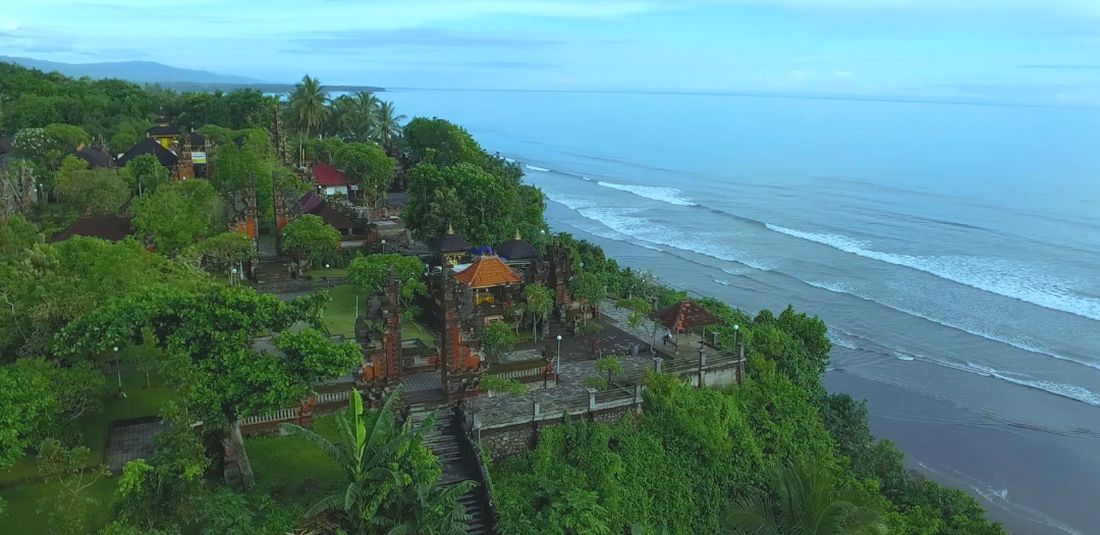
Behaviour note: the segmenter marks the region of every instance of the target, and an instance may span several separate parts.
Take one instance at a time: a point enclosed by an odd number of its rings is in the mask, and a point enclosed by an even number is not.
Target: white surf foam
[[[548,172],[551,170],[550,169],[532,165],[530,164],[525,164],[524,168],[532,171],[543,172]]]
[[[651,186],[631,185],[602,181],[598,181],[597,185],[611,189],[628,192],[641,197],[680,206],[696,206],[696,204],[684,196],[682,191],[676,188],[669,187]]]
[[[1083,387],[1034,378],[1021,374],[1006,371],[970,362],[958,363],[914,354],[915,358],[943,367],[949,368],[972,374],[993,378],[1021,386],[1046,392],[1058,396],[1088,404],[1100,408],[1100,395]]]
[[[808,285],[836,293],[846,294],[863,300],[881,305],[896,311],[916,317],[995,342],[1002,343],[1021,350],[1046,356],[1059,360],[1076,364],[1100,370],[1100,362],[1084,360],[1079,358],[1066,356],[1024,341],[1011,339],[1003,335],[994,334],[937,318],[927,314],[874,299],[856,292],[841,283],[804,281]]]
[[[720,285],[729,287],[732,284],[728,281],[722,280],[720,279],[712,278],[712,281]]]
[[[770,224],[764,224],[769,229],[778,233],[828,246],[844,252],[924,272],[943,279],[1054,310],[1065,312],[1100,321],[1100,300],[1079,295],[1067,282],[1056,279],[1049,274],[1023,265],[1010,265],[1002,259],[959,256],[942,256],[928,257],[882,252],[871,249],[868,243],[842,235],[807,232]]]

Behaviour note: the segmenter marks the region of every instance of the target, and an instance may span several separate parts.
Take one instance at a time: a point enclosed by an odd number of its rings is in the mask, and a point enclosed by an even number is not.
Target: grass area
[[[343,471],[319,449],[298,436],[262,436],[246,437],[245,442],[248,455],[255,477],[256,491],[270,495],[281,503],[309,507],[319,499],[342,488],[345,482]],[[334,441],[339,435],[334,414],[315,419],[314,430]]]
[[[325,313],[324,323],[331,333],[354,337],[356,304],[356,297],[358,293],[349,285],[341,285],[331,289],[329,293],[331,300]],[[421,339],[428,347],[436,347],[436,342],[434,335],[425,328],[420,328],[413,318],[404,317],[402,327],[402,339]],[[366,312],[367,307],[367,297],[359,297],[360,311]]]
[[[53,533],[47,522],[48,513],[44,512],[40,514],[36,512],[44,498],[51,499],[61,491],[58,483],[53,482],[26,485],[0,491],[0,495],[7,503],[5,515],[0,521],[1,532],[15,534],[42,534]],[[96,501],[87,505],[84,513],[88,531],[93,533],[110,521],[112,516],[111,505],[118,478],[113,476],[102,478],[86,490],[84,495]]]
[[[161,407],[175,395],[166,385],[156,369],[150,371],[151,387],[145,389],[145,375],[141,370],[126,371],[122,372],[122,384],[128,398],[122,399],[117,397],[117,376],[112,373],[107,375],[108,393],[101,412],[82,416],[74,422],[73,429],[81,438],[81,443],[90,448],[90,455],[87,461],[87,465],[94,465],[102,460],[105,447],[109,422],[117,420],[124,420],[158,415]],[[0,473],[0,483],[37,477],[39,475],[36,457],[29,455],[19,460],[16,464]]]
[[[308,270],[307,275],[315,281],[319,281],[324,278],[339,278],[348,276],[346,268],[328,268],[320,267]]]

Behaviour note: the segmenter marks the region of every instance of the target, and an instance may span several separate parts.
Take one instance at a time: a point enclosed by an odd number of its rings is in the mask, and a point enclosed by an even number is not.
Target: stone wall
[[[562,423],[564,419],[560,416],[528,421],[512,425],[480,430],[480,441],[494,459],[512,456],[527,452],[534,448],[537,443],[539,433],[543,428]],[[568,416],[573,419],[583,419],[603,423],[617,423],[626,415],[640,410],[640,405],[631,403]]]

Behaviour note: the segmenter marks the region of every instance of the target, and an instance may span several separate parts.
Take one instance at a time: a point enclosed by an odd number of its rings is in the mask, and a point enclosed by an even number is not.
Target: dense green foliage
[[[206,180],[175,181],[158,188],[152,193],[135,200],[132,206],[133,224],[138,235],[151,241],[159,251],[172,257],[183,249],[217,232],[220,220],[221,206],[213,186]]]
[[[545,200],[540,190],[521,183],[522,173],[518,165],[487,154],[465,130],[444,120],[419,118],[411,121],[405,128],[404,136],[410,159],[415,165],[410,172],[407,201],[403,217],[416,238],[427,240],[443,234],[450,227],[473,244],[497,244],[509,240],[517,231],[533,240],[547,229],[543,215]]]
[[[352,259],[347,269],[348,281],[367,294],[379,294],[383,292],[391,274],[396,278],[401,302],[407,306],[417,296],[427,292],[427,287],[423,279],[425,267],[419,257],[395,254],[372,254],[365,256],[358,256]]]
[[[318,216],[311,214],[307,214],[295,219],[283,228],[282,247],[300,261],[304,261],[308,264],[321,262],[334,253],[339,246],[341,238],[340,232]]]

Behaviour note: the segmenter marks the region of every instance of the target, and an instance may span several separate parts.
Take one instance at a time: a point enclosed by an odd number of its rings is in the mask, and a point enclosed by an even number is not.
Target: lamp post
[[[556,362],[555,369],[559,378],[558,382],[560,382],[560,367],[561,345],[562,337],[560,334],[556,336],[557,346]]]
[[[237,276],[238,270],[236,267],[232,267],[234,268],[231,268],[231,274],[230,278],[231,284],[236,285],[237,283]]]
[[[733,327],[735,332],[734,335],[734,344],[735,350],[737,349],[738,345],[737,346],[738,340],[739,324],[735,324]]]
[[[380,243],[381,243],[382,253],[385,254],[386,248],[386,240],[384,239],[382,239]]]
[[[118,346],[114,346],[113,351],[115,355],[116,367],[116,373],[118,388],[118,396],[121,398],[126,398],[126,395],[123,389],[121,381],[120,364],[120,358],[118,354],[119,348]]]

